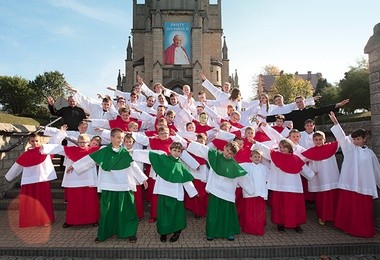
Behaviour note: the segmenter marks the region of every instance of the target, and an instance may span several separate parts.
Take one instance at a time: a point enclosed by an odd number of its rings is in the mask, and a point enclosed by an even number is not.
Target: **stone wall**
[[[373,27],[373,35],[369,39],[364,49],[364,53],[368,54],[369,68],[370,97],[371,105],[371,127],[373,136],[372,147],[374,151],[378,158],[380,158],[380,23],[379,23]],[[378,198],[375,203],[375,207],[374,209],[376,217],[376,226],[380,228],[380,202]]]

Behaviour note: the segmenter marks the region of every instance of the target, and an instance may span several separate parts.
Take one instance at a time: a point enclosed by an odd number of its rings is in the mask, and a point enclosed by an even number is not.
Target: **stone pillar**
[[[369,69],[370,73],[369,75],[370,91],[371,111],[372,147],[378,158],[380,158],[380,22],[373,29],[373,34],[368,41],[367,45],[365,47],[364,52],[368,54],[369,64]],[[377,228],[380,229],[380,200],[374,200],[375,223]]]

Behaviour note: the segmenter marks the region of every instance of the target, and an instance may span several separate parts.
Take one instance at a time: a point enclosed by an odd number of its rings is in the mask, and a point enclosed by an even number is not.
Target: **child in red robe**
[[[49,181],[56,179],[57,176],[50,156],[44,155],[40,153],[41,137],[33,132],[29,137],[29,142],[30,147],[20,156],[9,170],[5,176],[8,181],[12,180],[22,173],[21,180],[20,202],[19,211],[19,227],[22,228],[36,226],[46,226],[55,222],[53,205]]]

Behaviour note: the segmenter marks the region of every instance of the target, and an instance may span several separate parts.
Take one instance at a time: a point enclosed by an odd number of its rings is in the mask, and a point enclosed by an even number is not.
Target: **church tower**
[[[168,88],[181,93],[181,89],[184,84],[188,84],[194,93],[203,90],[201,78],[202,73],[216,86],[222,86],[224,82],[229,81],[229,64],[226,41],[222,39],[223,31],[221,25],[221,0],[217,0],[212,3],[208,0],[147,0],[143,3],[137,3],[137,0],[133,0],[133,27],[131,32],[132,38],[129,38],[123,75],[122,80],[118,79],[118,89],[129,92],[136,81],[137,74],[141,76],[148,87],[152,87],[154,83],[159,82]]]

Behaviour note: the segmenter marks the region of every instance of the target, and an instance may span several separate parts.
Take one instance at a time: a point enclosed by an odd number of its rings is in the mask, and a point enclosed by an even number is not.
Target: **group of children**
[[[301,225],[306,223],[306,199],[315,201],[316,214],[322,226],[328,221],[333,222],[336,227],[353,236],[374,237],[375,231],[371,199],[377,198],[376,184],[380,188],[380,167],[376,156],[365,144],[365,133],[361,130],[354,131],[350,138],[346,137],[333,112],[329,115],[334,125],[331,130],[338,141],[327,143],[324,133],[314,130],[314,122],[310,120],[305,121],[305,131],[289,130],[281,116],[277,117],[275,127],[266,123],[262,114],[255,114],[263,120],[243,126],[240,113],[233,106],[228,118],[224,119],[204,102],[194,112],[188,107],[194,104],[190,97],[178,105],[178,95],[171,93],[172,109],[165,113],[166,107],[158,103],[156,117],[135,106],[120,106],[118,118],[112,119],[90,119],[92,128],[101,135],[106,146],[100,147],[99,137],[90,142],[89,136],[83,133],[77,136],[77,146],[61,146],[59,142],[69,134],[65,131],[55,131],[51,143],[40,146],[38,135],[31,136],[29,142],[31,146],[16,162],[5,176],[10,181],[23,171],[20,196],[20,227],[51,224],[54,220],[49,182],[57,177],[48,154],[60,154],[66,156],[63,185],[67,202],[65,228],[75,225],[99,225],[96,241],[103,241],[116,234],[119,238],[128,238],[131,243],[137,242],[136,234],[139,220],[144,217],[144,199],[150,203],[150,223],[156,223],[160,241],[166,242],[168,235],[173,234],[168,241],[175,242],[186,227],[186,209],[191,210],[197,218],[206,217],[206,239],[226,238],[232,242],[241,231],[254,235],[265,235],[267,205],[270,207],[271,219],[280,233],[290,228],[299,233],[303,232]],[[38,208],[30,198],[49,209],[43,218],[36,214],[30,215],[31,210]],[[344,158],[340,173],[334,156],[340,145]],[[25,223],[26,219],[34,219],[31,223]],[[96,193],[101,192],[100,203]],[[261,105],[254,111],[262,111]]]

